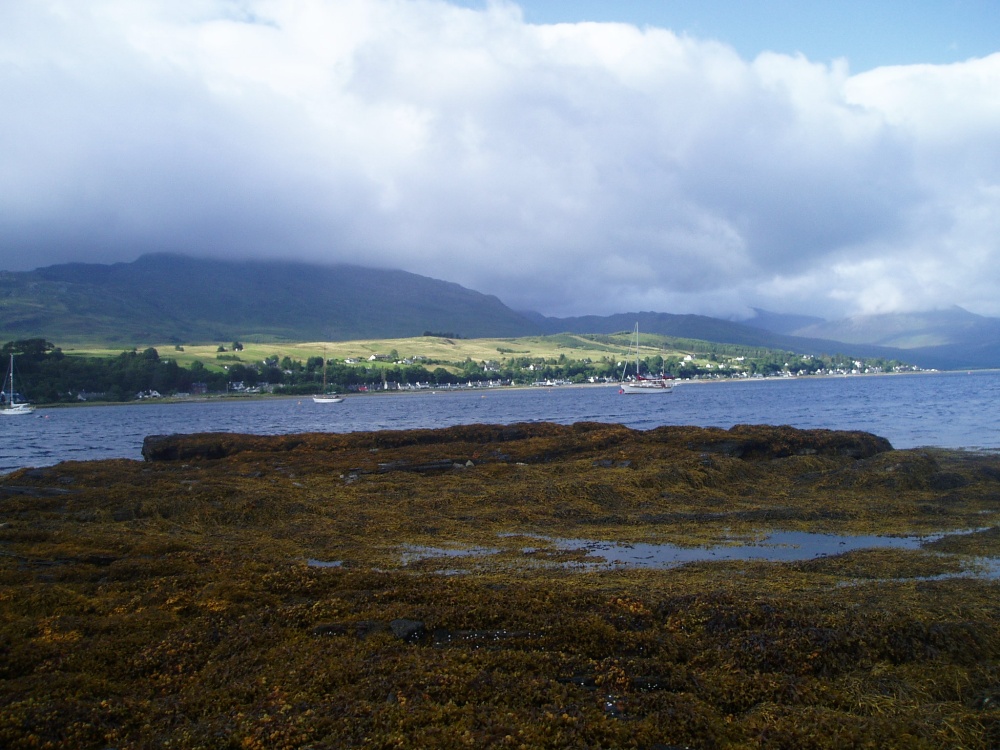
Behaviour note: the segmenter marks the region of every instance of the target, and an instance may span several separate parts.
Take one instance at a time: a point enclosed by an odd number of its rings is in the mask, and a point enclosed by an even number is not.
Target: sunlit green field
[[[245,362],[257,362],[272,357],[304,361],[311,357],[325,356],[333,360],[357,359],[365,360],[373,354],[388,355],[395,353],[394,359],[410,359],[420,357],[440,363],[460,363],[470,359],[475,362],[498,361],[518,357],[525,357],[557,360],[562,356],[570,360],[599,360],[605,357],[619,362],[628,351],[630,334],[623,333],[611,336],[561,335],[514,338],[456,339],[429,337],[322,342],[278,343],[243,342],[243,351],[232,351],[232,342],[221,343],[226,352],[218,351],[220,344],[182,346],[152,342],[148,345],[158,350],[160,358],[171,358],[186,367],[199,360],[207,367],[218,367],[233,360],[234,356]],[[643,355],[682,356],[687,353],[670,347],[664,338],[650,335],[642,338]],[[116,356],[122,349],[72,346],[62,348],[67,355]]]

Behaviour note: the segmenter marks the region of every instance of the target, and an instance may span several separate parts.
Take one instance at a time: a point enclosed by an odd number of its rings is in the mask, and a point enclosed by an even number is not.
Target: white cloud
[[[95,0],[84,3],[5,4],[0,10],[0,98],[0,138],[19,147],[0,152],[0,257],[8,269],[71,260],[129,260],[144,252],[164,249],[238,257],[268,256],[398,267],[495,293],[510,305],[554,314],[603,313],[641,309],[726,315],[752,306],[826,314],[961,304],[979,313],[1000,315],[996,273],[1000,208],[1000,54],[955,65],[884,68],[851,77],[845,62],[829,65],[767,52],[748,62],[723,44],[620,24],[527,25],[516,5],[499,1],[478,12],[435,0],[151,1]]]

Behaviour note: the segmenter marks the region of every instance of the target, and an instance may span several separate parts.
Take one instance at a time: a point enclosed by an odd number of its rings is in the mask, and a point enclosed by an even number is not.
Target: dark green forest
[[[180,368],[175,361],[161,359],[155,349],[125,351],[113,358],[67,356],[58,348],[43,339],[27,339],[5,343],[1,353],[5,362],[9,362],[11,353],[15,358],[15,386],[25,399],[37,404],[68,402],[83,400],[126,401],[137,398],[139,393],[153,391],[163,393],[190,392],[194,383],[204,382],[210,390],[226,387],[227,374]]]
[[[321,389],[323,380],[323,358],[314,356],[305,361],[274,358],[255,363],[235,362],[222,371],[210,370],[197,361],[189,368],[180,367],[174,360],[161,357],[156,349],[130,350],[111,358],[70,356],[44,339],[26,339],[6,343],[0,351],[5,362],[14,354],[16,388],[23,398],[35,404],[47,404],[95,401],[119,402],[140,399],[154,392],[164,396],[185,393],[230,393],[256,389],[287,395],[308,394]],[[440,366],[432,370],[416,365],[382,367],[350,366],[330,360],[327,365],[327,388],[344,391],[372,389],[390,383],[447,385],[480,380],[499,379],[497,373],[486,373],[482,366],[469,362],[457,375]],[[551,368],[553,378],[569,371],[569,367]]]
[[[45,339],[27,339],[5,343],[1,355],[6,363],[14,353],[17,391],[27,400],[36,404],[70,403],[80,401],[100,401],[119,402],[140,399],[154,392],[163,396],[185,393],[237,393],[257,389],[279,394],[296,395],[314,393],[322,388],[324,363],[322,357],[311,357],[304,361],[275,357],[259,362],[233,362],[223,371],[210,370],[199,362],[185,369],[153,348],[125,351],[115,357],[68,356]],[[581,382],[595,373],[611,374],[615,367],[609,363],[587,364],[569,360],[543,365],[539,359],[535,370],[526,369],[534,360],[514,361],[500,369],[486,369],[484,363],[464,362],[457,374],[442,366],[400,365],[380,366],[350,365],[329,359],[326,374],[328,389],[342,391],[372,390],[391,384],[455,385],[489,380],[520,384],[540,379],[571,379]]]
[[[185,393],[225,393],[265,387],[269,391],[293,395],[310,393],[322,387],[323,361],[320,357],[310,358],[307,362],[267,360],[259,363],[232,363],[223,371],[210,370],[197,361],[189,368],[180,367],[173,359],[162,358],[155,348],[124,351],[115,358],[68,356],[45,339],[28,339],[5,343],[2,350],[3,361],[9,362],[11,353],[15,358],[16,389],[24,398],[35,404],[67,403],[81,401],[131,401],[156,393],[164,396]],[[382,372],[363,367],[351,367],[330,363],[326,377],[331,387],[354,390],[368,382],[383,382]],[[437,379],[423,368],[405,368],[405,382],[452,382],[453,376],[442,370],[449,380]]]

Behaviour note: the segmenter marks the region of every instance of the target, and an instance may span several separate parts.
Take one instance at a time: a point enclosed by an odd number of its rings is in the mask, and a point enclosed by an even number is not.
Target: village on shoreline
[[[835,377],[923,372],[922,367],[894,360],[833,355],[816,355],[645,335],[634,359],[628,356],[627,334],[607,336],[562,335],[519,339],[451,339],[432,336],[374,341],[290,343],[243,343],[158,346],[122,351],[96,347],[65,350],[41,339],[9,342],[3,348],[17,360],[18,383],[27,399],[38,406],[68,404],[263,396],[302,397],[329,390],[352,395],[397,392],[416,392],[523,387],[610,386],[635,376],[635,361],[644,375],[667,377],[673,384],[806,377]]]

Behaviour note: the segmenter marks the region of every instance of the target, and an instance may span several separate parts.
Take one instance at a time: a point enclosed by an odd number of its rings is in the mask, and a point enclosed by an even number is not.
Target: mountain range
[[[130,346],[164,343],[227,342],[235,339],[269,341],[338,340],[411,337],[431,333],[467,338],[512,337],[559,333],[612,333],[631,329],[638,323],[642,331],[675,337],[787,350],[805,354],[830,354],[897,359],[927,368],[956,369],[1000,367],[1000,319],[979,316],[957,307],[942,311],[864,316],[835,321],[756,310],[753,318],[740,322],[703,316],[648,312],[562,318],[512,310],[497,298],[450,283],[406,272],[349,265],[326,266],[285,261],[234,261],[201,259],[173,254],[152,254],[130,263],[54,265],[27,272],[0,272],[0,334],[5,340],[42,337],[60,344],[83,343]]]

